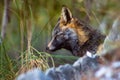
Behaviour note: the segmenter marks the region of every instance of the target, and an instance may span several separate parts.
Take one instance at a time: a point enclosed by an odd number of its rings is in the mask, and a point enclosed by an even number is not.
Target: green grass
[[[83,20],[86,14],[86,10],[84,4],[84,0],[76,0],[74,3],[74,0],[34,0],[36,1],[30,0],[11,0],[9,11],[10,10],[9,16],[10,14],[10,20],[8,24],[6,32],[6,36],[2,43],[0,41],[0,79],[3,80],[14,80],[17,75],[26,71],[34,67],[37,67],[43,70],[43,71],[51,67],[55,67],[61,65],[61,64],[70,63],[72,64],[74,61],[78,59],[78,57],[71,56],[66,54],[64,51],[58,52],[54,54],[50,54],[45,52],[45,47],[47,44],[51,35],[52,31],[51,31],[55,25],[60,15],[62,5],[67,5],[74,14],[74,16],[80,17]],[[97,27],[100,25],[104,18],[106,19],[105,28],[106,26],[108,30],[109,29],[115,17],[117,17],[117,14],[120,13],[118,9],[119,9],[120,5],[118,0],[114,1],[115,0],[111,0],[109,1],[107,0],[107,4],[102,6],[100,2],[101,1],[98,1],[94,2],[91,10],[93,15],[89,16],[91,19],[90,24]],[[1,1],[0,6],[0,14],[3,15],[3,7],[4,9],[3,1]],[[0,16],[0,21],[2,21],[2,16]],[[103,13],[100,11],[102,11],[106,14],[101,14]],[[99,5],[99,7],[97,6],[95,5]]]

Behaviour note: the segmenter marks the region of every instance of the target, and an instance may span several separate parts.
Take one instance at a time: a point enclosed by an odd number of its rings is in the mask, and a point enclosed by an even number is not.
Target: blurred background
[[[119,6],[120,1],[118,0],[0,0],[0,31],[1,35],[0,40],[0,78],[4,80],[13,80],[17,74],[18,75],[21,71],[26,72],[24,71],[33,67],[39,67],[43,69],[44,70],[48,68],[48,67],[57,66],[61,64],[69,63],[73,63],[79,57],[73,57],[69,51],[63,50],[65,49],[54,52],[51,56],[50,54],[45,52],[46,44],[50,41],[51,37],[52,30],[57,22],[57,21],[61,14],[62,5],[66,5],[71,11],[73,14],[73,16],[75,16],[85,21],[93,27],[101,31],[102,34],[107,35],[112,26],[114,20],[119,16],[120,12],[119,7],[120,9],[120,4]],[[38,66],[34,66],[35,63]]]

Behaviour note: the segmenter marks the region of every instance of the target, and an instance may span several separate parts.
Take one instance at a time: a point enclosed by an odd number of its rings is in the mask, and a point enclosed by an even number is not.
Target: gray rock
[[[44,73],[39,69],[34,69],[32,70],[31,70],[23,74],[22,74],[15,79],[17,80],[52,80],[48,77],[46,77]]]

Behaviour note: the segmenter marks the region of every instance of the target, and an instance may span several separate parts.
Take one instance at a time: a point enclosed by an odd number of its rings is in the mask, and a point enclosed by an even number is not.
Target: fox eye
[[[68,39],[68,35],[63,34],[59,36],[62,38],[63,39]]]
[[[64,36],[62,35],[57,35],[56,38],[57,41],[61,40]]]

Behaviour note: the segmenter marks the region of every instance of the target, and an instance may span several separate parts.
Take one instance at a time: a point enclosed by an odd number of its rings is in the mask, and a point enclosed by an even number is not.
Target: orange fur
[[[78,36],[79,40],[79,42],[81,45],[85,43],[89,38],[87,33],[82,29],[81,25],[76,25],[77,19],[72,18],[71,22],[66,24],[65,23],[65,22],[61,20],[60,23],[60,27],[63,31],[64,30],[68,28],[70,28],[74,30]]]

